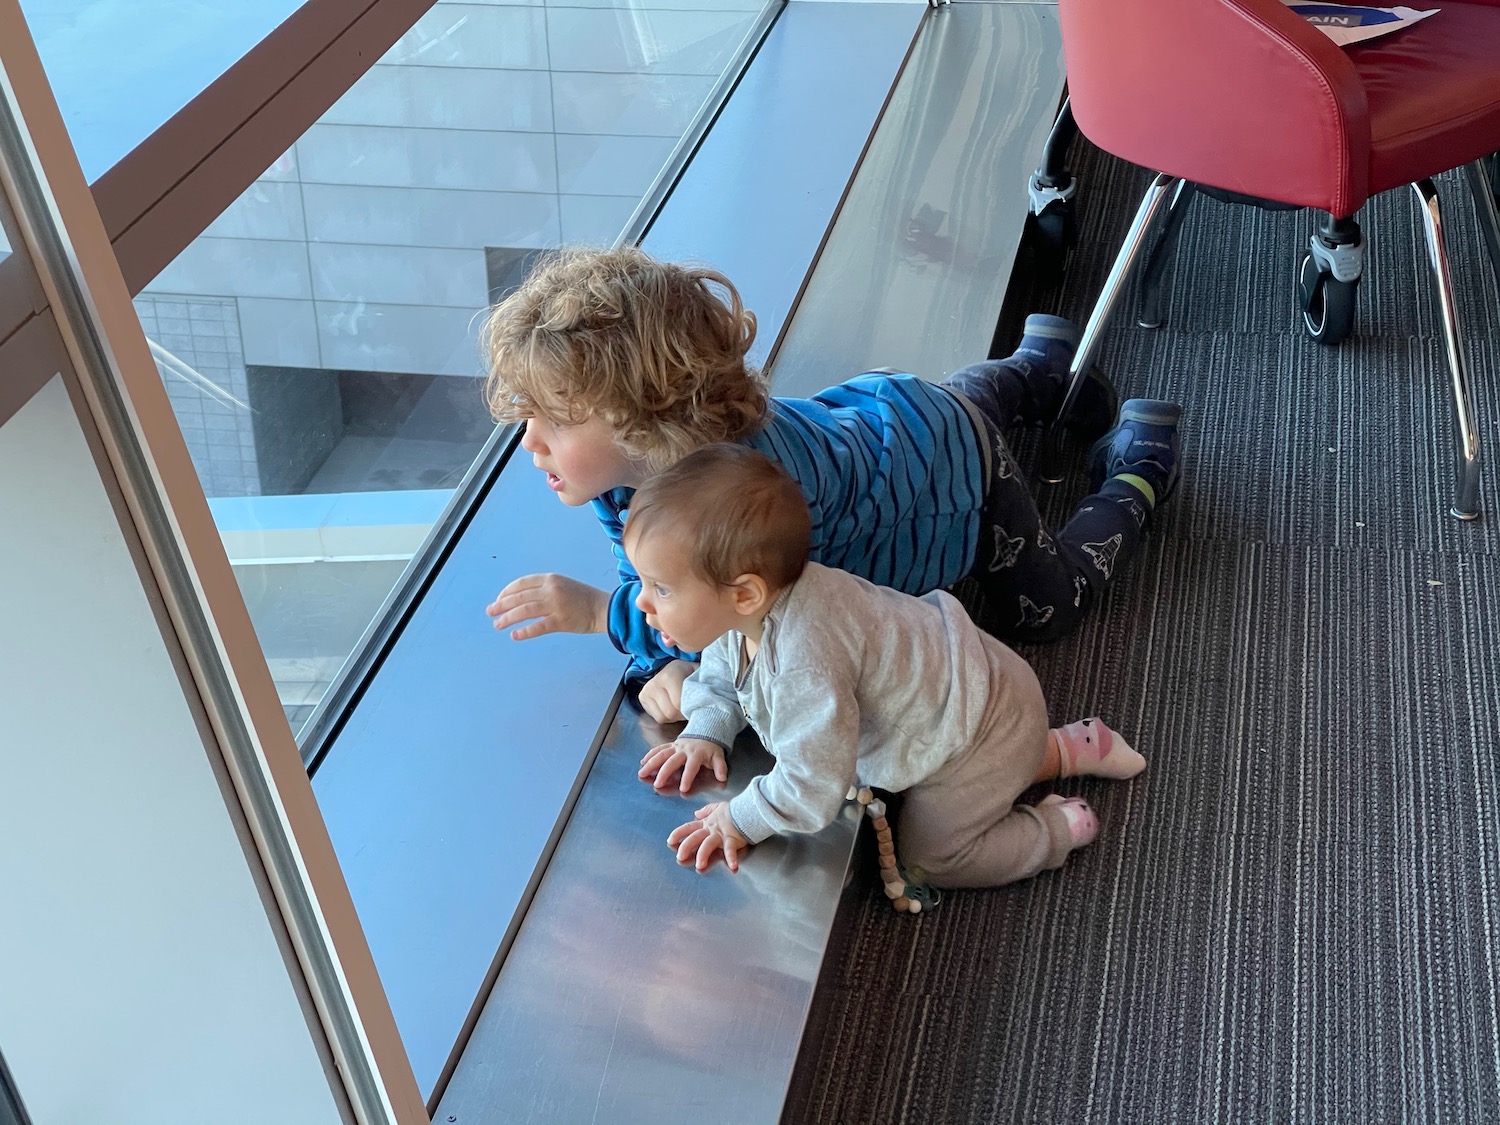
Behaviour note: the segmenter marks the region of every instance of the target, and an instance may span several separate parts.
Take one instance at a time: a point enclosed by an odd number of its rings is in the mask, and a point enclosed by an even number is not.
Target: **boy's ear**
[[[745,616],[752,616],[768,609],[772,601],[771,592],[768,584],[762,576],[752,573],[747,573],[739,576],[730,583],[735,610]]]

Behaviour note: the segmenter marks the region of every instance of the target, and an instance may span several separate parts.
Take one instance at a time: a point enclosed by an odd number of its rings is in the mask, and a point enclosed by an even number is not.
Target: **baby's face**
[[[576,424],[561,423],[539,415],[527,420],[521,446],[532,455],[534,466],[546,473],[548,485],[567,506],[579,506],[616,487],[638,485],[643,477],[642,466],[625,455],[614,442],[610,428],[597,416]]]
[[[641,577],[642,587],[635,604],[646,616],[647,624],[658,631],[664,645],[688,652],[699,652],[730,630],[741,627],[745,619],[736,611],[734,597],[729,587],[721,587],[704,578],[694,570],[688,548],[670,533],[659,532],[636,536],[627,535],[624,544],[627,556]]]

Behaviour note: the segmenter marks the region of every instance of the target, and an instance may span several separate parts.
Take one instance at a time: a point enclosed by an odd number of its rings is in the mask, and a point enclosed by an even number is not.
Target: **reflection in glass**
[[[760,15],[760,0],[704,0],[697,10],[497,5],[442,1],[429,11],[368,74],[139,296],[137,307],[294,727],[309,716],[492,430],[482,401],[476,315],[522,277],[538,253],[563,243],[612,244]]]
[[[300,6],[303,0],[238,0],[234,3],[166,0],[21,0],[21,7],[87,179],[92,182],[193,98]]]

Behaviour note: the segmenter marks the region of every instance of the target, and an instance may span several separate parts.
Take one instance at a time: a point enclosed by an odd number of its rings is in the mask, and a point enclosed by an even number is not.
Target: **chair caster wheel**
[[[1031,252],[1032,263],[1041,280],[1050,284],[1059,283],[1062,279],[1070,253],[1077,240],[1077,224],[1074,200],[1070,199],[1052,199],[1040,212],[1028,215],[1025,238]]]
[[[1304,252],[1299,264],[1297,284],[1299,307],[1305,330],[1312,339],[1326,346],[1338,346],[1352,335],[1355,320],[1356,296],[1359,279],[1340,281],[1330,272],[1320,269],[1310,252]]]

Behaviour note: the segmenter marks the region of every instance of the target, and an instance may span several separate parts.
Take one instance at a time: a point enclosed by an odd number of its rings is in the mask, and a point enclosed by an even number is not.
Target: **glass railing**
[[[747,35],[763,21],[760,0],[701,0],[695,8],[444,3],[431,9],[359,82],[137,297],[139,313],[294,729],[311,714],[493,429],[482,400],[477,314],[519,280],[539,253],[563,243],[613,243],[730,67],[747,52]]]

